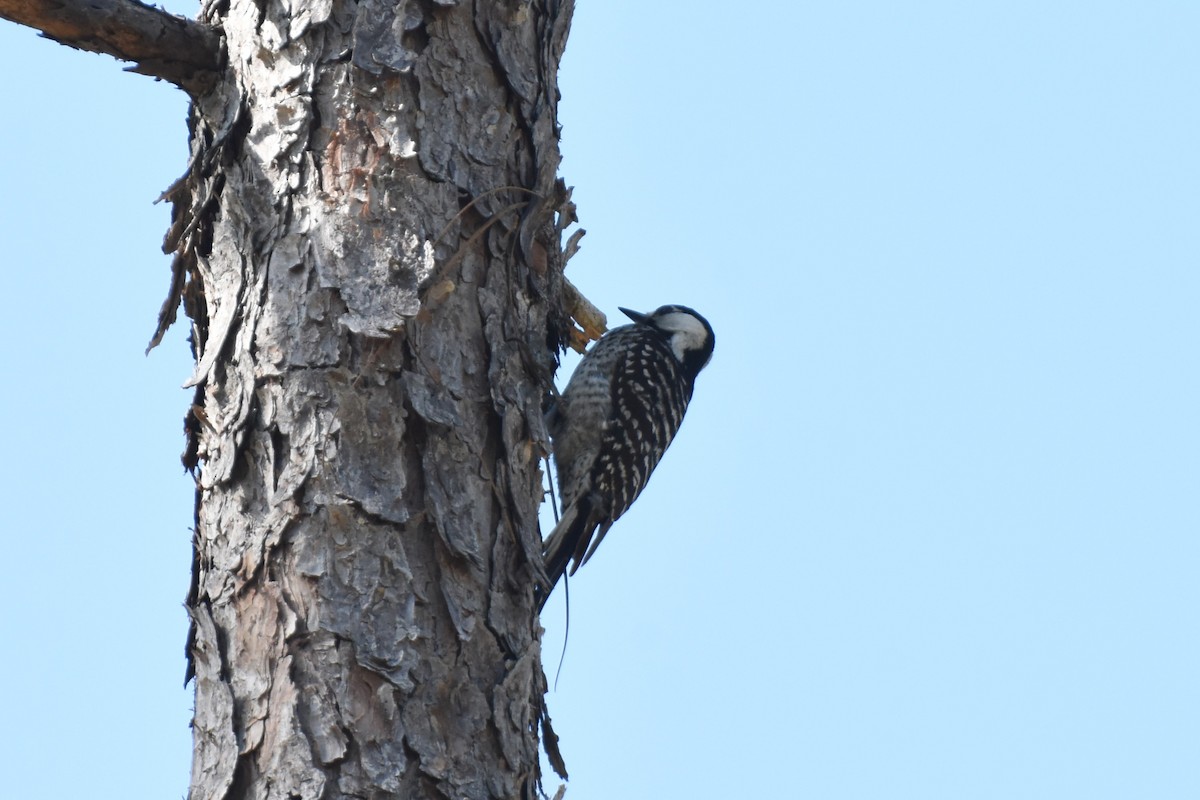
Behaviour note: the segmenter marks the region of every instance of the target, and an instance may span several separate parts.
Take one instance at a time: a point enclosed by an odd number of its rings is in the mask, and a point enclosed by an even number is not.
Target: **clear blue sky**
[[[551,709],[572,774],[568,798],[1113,799],[1200,797],[1200,357],[1200,5],[1193,3],[785,3],[749,6],[581,2],[562,73],[563,169],[589,233],[569,275],[604,310],[686,302],[709,316],[719,340],[681,434],[643,496],[572,584],[572,640]],[[147,359],[142,353],[168,282],[168,260],[158,250],[169,212],[151,201],[185,169],[185,102],[181,92],[0,22],[0,258],[8,301],[0,322],[3,548],[0,570],[0,765],[11,797],[174,798],[186,793],[191,693],[182,686],[192,487],[178,465],[189,362],[181,328]],[[563,630],[560,604],[545,614],[547,671],[553,675]]]

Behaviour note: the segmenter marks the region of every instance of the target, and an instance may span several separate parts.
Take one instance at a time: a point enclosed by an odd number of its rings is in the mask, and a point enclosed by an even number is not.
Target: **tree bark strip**
[[[532,587],[540,567],[541,456],[547,446],[541,410],[564,331],[561,231],[575,216],[558,178],[557,71],[570,22],[571,2],[319,0],[303,4],[224,0],[205,4],[200,18],[225,30],[229,63],[218,84],[193,104],[190,172],[168,194],[176,208],[167,246],[176,253],[172,289],[192,320],[197,361],[186,463],[199,473],[189,655],[197,692],[192,798],[532,798],[539,788],[538,731],[548,723]]]

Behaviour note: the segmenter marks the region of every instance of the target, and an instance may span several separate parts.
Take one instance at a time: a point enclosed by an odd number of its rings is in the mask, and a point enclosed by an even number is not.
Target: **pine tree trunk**
[[[538,737],[545,689],[532,587],[540,562],[537,514],[543,491],[539,461],[546,444],[541,412],[563,326],[561,230],[574,216],[557,176],[556,74],[571,15],[571,2],[321,0],[297,5],[231,0],[206,3],[199,19],[225,30],[228,60],[216,86],[193,105],[190,172],[169,192],[176,214],[166,247],[176,252],[174,289],[192,321],[197,362],[185,460],[198,474],[189,664],[196,683],[192,800],[231,798],[533,798],[539,786]]]

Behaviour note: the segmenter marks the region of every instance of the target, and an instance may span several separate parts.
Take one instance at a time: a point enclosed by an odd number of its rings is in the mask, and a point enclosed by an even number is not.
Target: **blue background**
[[[680,436],[639,501],[572,583],[571,641],[551,709],[572,777],[567,798],[1153,798],[1200,798],[1199,400],[1200,4],[921,2],[715,4],[580,3],[562,72],[563,169],[588,233],[568,275],[603,310],[688,303],[710,317],[719,341]],[[186,167],[185,96],[178,90],[0,23],[0,256],[5,300],[0,322],[1,397],[0,762],[11,797],[182,797],[188,785],[191,693],[182,686],[192,489],[179,464],[190,362],[181,326],[148,359],[142,355],[170,277],[160,245],[169,210],[151,203]],[[545,613],[547,671],[553,676],[564,631],[561,598]]]

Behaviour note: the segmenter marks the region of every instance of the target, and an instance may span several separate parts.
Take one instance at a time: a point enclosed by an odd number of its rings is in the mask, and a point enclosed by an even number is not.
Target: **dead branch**
[[[166,80],[182,88],[194,97],[210,88],[221,61],[221,37],[218,31],[208,26],[132,0],[0,0],[0,17],[38,30],[46,37],[73,48],[110,55],[136,64],[129,70]]]

